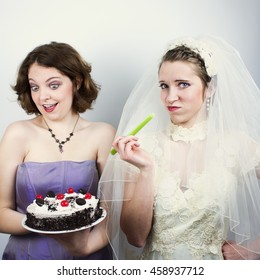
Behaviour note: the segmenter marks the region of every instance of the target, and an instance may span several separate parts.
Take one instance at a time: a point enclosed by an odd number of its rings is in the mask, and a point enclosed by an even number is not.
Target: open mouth
[[[52,112],[56,107],[58,103],[54,103],[56,104],[44,104],[43,107],[46,112]]]

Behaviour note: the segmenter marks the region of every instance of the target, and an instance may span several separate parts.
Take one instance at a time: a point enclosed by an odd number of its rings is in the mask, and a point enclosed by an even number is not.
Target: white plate
[[[44,234],[58,234],[69,233],[83,230],[91,227],[98,224],[105,219],[105,218],[107,214],[105,209],[103,209],[103,212],[101,217],[93,223],[89,225],[79,228],[77,228],[73,230],[54,231],[48,231],[38,230],[30,227],[25,224],[26,220],[26,216],[22,221],[22,226],[26,229],[32,232],[34,232]]]

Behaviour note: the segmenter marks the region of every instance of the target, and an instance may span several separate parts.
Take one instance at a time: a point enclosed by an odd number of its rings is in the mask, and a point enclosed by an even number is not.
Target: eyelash
[[[30,88],[32,92],[37,92],[38,88],[37,86],[31,85]]]
[[[61,85],[58,83],[52,83],[51,85],[50,83],[50,88],[55,90],[56,89]],[[54,89],[53,87],[54,85]]]
[[[60,84],[58,83],[53,83],[48,86],[53,90],[55,90],[59,88]],[[37,92],[39,88],[38,86],[32,85],[31,84],[30,88],[32,92]]]
[[[186,82],[182,82],[178,83],[178,86],[182,88],[186,88],[190,86],[190,83]]]
[[[159,86],[162,90],[168,88],[168,85],[164,83],[160,84]]]
[[[190,83],[186,82],[179,82],[178,85],[178,87],[182,88],[186,88],[190,86]],[[168,88],[169,86],[167,84],[163,83],[158,86],[162,89],[162,90]]]

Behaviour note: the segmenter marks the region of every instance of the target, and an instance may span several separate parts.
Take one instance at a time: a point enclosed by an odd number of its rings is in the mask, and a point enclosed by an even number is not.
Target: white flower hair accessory
[[[184,46],[190,49],[201,56],[201,57],[204,61],[207,73],[210,77],[212,77],[217,74],[216,63],[214,53],[209,44],[206,44],[205,42],[191,38],[181,38],[183,39],[178,39],[168,47],[167,51],[171,50],[179,46]]]

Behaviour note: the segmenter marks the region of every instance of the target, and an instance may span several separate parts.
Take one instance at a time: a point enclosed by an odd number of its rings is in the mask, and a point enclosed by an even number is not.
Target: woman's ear
[[[81,86],[82,84],[82,79],[80,78],[76,78],[76,88],[78,91]]]
[[[208,83],[206,88],[205,91],[205,98],[210,98],[214,96],[215,92],[215,87],[216,89],[215,85],[215,81],[212,77],[212,80]]]

